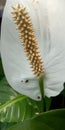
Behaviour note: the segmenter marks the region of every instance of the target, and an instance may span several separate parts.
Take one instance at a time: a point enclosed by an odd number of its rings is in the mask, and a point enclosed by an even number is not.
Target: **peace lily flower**
[[[62,29],[60,33],[58,32],[57,31],[61,28],[59,27],[55,20],[54,22],[52,17],[52,21],[50,15],[52,16],[52,14],[50,14],[50,10],[48,8],[49,26],[47,22],[47,17],[45,9],[46,5],[46,2],[41,0],[37,1],[29,0],[14,0],[16,1],[10,0],[12,1],[8,0],[7,1],[4,11],[2,23],[1,40],[1,53],[2,61],[4,69],[5,74],[7,79],[9,83],[14,89],[20,93],[28,96],[33,99],[37,100],[41,100],[41,95],[38,81],[40,76],[43,75],[44,93],[47,97],[55,96],[59,94],[62,91],[64,87],[63,86],[65,79],[65,43],[63,39],[62,38],[62,42],[60,42],[62,37],[61,35],[63,34],[64,36],[64,32]],[[22,8],[25,14],[21,20],[20,18],[21,14],[20,9]],[[32,57],[33,55],[33,51],[34,51],[34,56],[36,59],[33,60],[33,63],[30,57],[31,56]],[[25,21],[26,23],[25,17],[29,18],[28,19],[28,24],[26,27]],[[23,27],[20,26],[24,20],[24,27],[22,26]],[[51,42],[49,39],[49,30],[50,32],[50,34]],[[29,33],[27,29],[26,28],[30,26],[29,31]],[[26,45],[30,45],[29,46],[28,51]],[[51,7],[47,1],[48,5],[47,7]],[[30,38],[31,34],[33,37],[33,39]],[[26,42],[24,37],[24,36],[26,36]],[[54,24],[55,26],[56,27],[52,28]],[[48,25],[50,28],[50,30],[49,29],[48,31]],[[55,10],[56,13],[59,10]],[[28,34],[24,35],[24,32],[26,33]],[[51,6],[52,4],[52,2],[50,2]],[[57,26],[60,28],[58,30]],[[13,11],[13,16],[12,13],[12,9]],[[63,18],[60,20],[63,21]],[[23,30],[24,28],[26,29],[24,31]],[[20,34],[20,39],[19,36],[19,32]],[[29,44],[28,43],[28,38],[29,40]],[[53,11],[54,17],[55,15]],[[14,19],[13,21],[13,17],[14,15]],[[54,40],[54,36],[55,34],[55,38]],[[17,6],[15,5],[20,4]],[[15,20],[16,24],[14,22]],[[15,28],[18,27],[18,29]],[[32,49],[31,47],[32,47],[34,48]],[[29,52],[32,51],[32,53]],[[38,61],[37,62],[37,63],[34,62]],[[61,14],[60,12],[59,15]],[[51,30],[53,29],[54,31]],[[30,42],[33,41],[32,43]],[[34,49],[35,49],[35,51],[33,50]],[[20,7],[21,4],[21,8]],[[23,4],[23,8],[22,6]],[[12,8],[13,6],[13,10]],[[16,17],[17,15],[17,19]],[[55,25],[54,23],[55,21]],[[32,31],[32,35],[31,33]],[[57,37],[56,35],[57,33]],[[55,40],[55,44],[54,42]],[[39,64],[38,62],[39,60]],[[32,65],[32,69],[31,67]],[[37,70],[36,68],[37,66]]]

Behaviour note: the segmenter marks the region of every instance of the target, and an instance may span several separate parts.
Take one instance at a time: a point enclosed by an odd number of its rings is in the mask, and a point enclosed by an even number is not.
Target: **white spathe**
[[[65,79],[65,35],[64,37],[65,31],[65,15],[64,10],[65,12],[65,6],[64,8],[65,1],[63,0],[19,0],[7,0],[6,5],[4,11],[2,23],[1,40],[1,54],[4,71],[7,79],[9,83],[14,89],[20,93],[28,96],[33,99],[38,100],[42,99],[41,98],[41,94],[40,92],[38,80],[33,73],[30,67],[29,61],[28,61],[23,49],[22,44],[20,41],[18,33],[18,30],[16,30],[16,26],[14,23],[11,12],[12,12],[12,6],[14,6],[19,3],[19,4],[23,4],[28,12],[31,18],[36,35],[36,37],[38,41],[38,45],[41,56],[43,60],[44,64],[45,71],[43,79],[44,79],[44,91],[46,96],[49,97],[58,95],[63,89],[64,88],[63,86]],[[25,81],[27,80],[28,82]]]

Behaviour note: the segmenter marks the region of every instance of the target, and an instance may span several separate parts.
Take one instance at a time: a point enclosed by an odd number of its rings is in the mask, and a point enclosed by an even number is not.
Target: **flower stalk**
[[[40,90],[42,98],[42,105],[43,109],[42,109],[44,113],[46,110],[46,105],[44,92],[44,87],[43,80],[43,76],[39,78],[39,82]]]

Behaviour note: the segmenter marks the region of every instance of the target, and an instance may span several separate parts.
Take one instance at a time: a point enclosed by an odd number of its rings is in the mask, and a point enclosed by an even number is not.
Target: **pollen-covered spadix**
[[[38,46],[37,41],[33,27],[30,16],[28,14],[25,7],[21,4],[16,5],[18,6],[12,7],[13,11],[12,12],[14,21],[15,21],[18,27],[20,38],[21,39],[24,50],[24,51],[26,54],[26,55],[28,58],[31,65],[32,70],[34,74],[38,77],[43,76],[44,71],[42,59],[38,49]]]

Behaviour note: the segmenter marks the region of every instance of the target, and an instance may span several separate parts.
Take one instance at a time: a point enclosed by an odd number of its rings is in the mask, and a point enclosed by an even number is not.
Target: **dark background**
[[[6,1],[7,0],[0,0],[0,32],[1,30],[1,23],[3,11]]]

